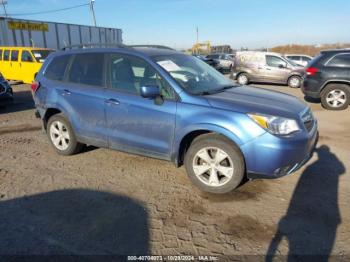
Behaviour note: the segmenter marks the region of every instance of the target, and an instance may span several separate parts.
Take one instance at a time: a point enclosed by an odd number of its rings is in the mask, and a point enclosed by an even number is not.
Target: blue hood
[[[307,105],[294,96],[261,88],[257,88],[245,86],[237,86],[216,94],[205,96],[210,105],[216,108],[244,113],[256,113],[273,115],[291,118],[298,118],[298,115],[307,108]]]

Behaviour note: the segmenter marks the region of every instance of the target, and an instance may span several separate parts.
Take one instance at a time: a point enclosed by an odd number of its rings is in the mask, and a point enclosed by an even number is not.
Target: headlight
[[[252,119],[259,125],[271,133],[277,135],[288,135],[290,134],[301,130],[298,124],[294,119],[290,119],[276,116],[257,114],[248,114],[248,116]]]

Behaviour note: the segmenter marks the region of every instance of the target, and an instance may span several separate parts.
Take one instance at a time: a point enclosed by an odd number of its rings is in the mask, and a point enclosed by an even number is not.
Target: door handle
[[[117,100],[112,98],[111,99],[107,99],[105,102],[109,105],[118,105],[121,103]]]
[[[267,68],[265,69],[271,71],[271,68]]]
[[[62,93],[63,96],[67,96],[72,94],[71,93],[69,90],[65,89],[64,89]]]

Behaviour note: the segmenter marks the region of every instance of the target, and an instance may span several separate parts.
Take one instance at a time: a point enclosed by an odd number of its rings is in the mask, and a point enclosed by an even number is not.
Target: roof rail
[[[62,48],[60,49],[63,50],[63,51],[76,48],[79,49],[91,48],[98,47],[107,47],[126,48],[136,48],[141,47],[152,48],[165,49],[170,50],[174,50],[174,51],[176,50],[167,46],[157,45],[126,45],[122,44],[106,43],[86,43],[88,44],[83,44],[69,45]]]
[[[77,48],[77,49],[81,48],[82,49],[88,48],[101,47],[112,47],[123,48],[127,48],[128,46],[122,44],[106,43],[89,43],[85,44],[79,44],[66,46],[60,49],[64,51],[66,51],[65,50]]]
[[[159,45],[128,45],[128,47],[135,48],[139,47],[154,48],[162,49],[173,50],[175,51],[176,50],[172,48],[167,46]]]

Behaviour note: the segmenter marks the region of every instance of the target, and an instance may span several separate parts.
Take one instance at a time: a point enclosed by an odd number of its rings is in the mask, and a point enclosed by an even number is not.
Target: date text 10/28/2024
[[[127,257],[128,261],[218,261],[218,257],[214,256],[194,256],[174,255],[170,255],[168,256],[129,256]]]

